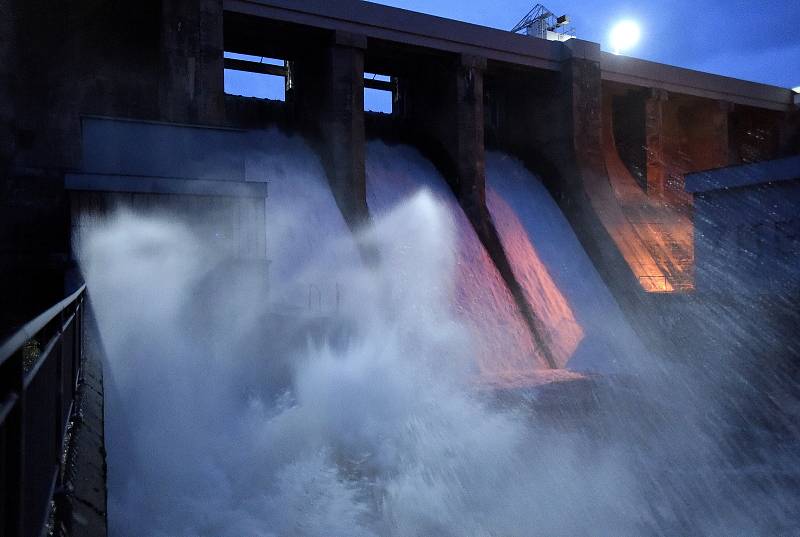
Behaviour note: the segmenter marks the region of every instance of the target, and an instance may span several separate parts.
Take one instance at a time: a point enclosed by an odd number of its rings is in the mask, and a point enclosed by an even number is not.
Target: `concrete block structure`
[[[22,318],[60,294],[60,275],[70,260],[70,214],[68,189],[91,188],[92,192],[145,189],[137,195],[225,195],[220,185],[239,197],[242,188],[229,183],[211,186],[198,170],[183,175],[142,172],[149,186],[133,182],[121,168],[99,175],[90,158],[99,146],[93,131],[103,118],[124,119],[133,131],[135,122],[158,122],[195,127],[258,129],[272,125],[304,134],[319,154],[338,205],[353,230],[367,220],[364,158],[366,138],[373,136],[413,144],[443,173],[501,271],[507,262],[486,214],[484,156],[486,147],[512,153],[545,180],[601,272],[624,304],[652,312],[659,308],[651,294],[680,293],[693,289],[692,199],[683,189],[683,173],[797,152],[792,91],[608,54],[586,41],[553,42],[354,0],[334,4],[315,0],[299,4],[286,0],[149,0],[136,4],[87,0],[58,7],[42,1],[1,0],[4,29],[0,50],[7,80],[14,73],[14,83],[0,95],[3,124],[3,204],[6,221],[2,243],[8,291],[24,304],[16,313]],[[285,76],[286,100],[281,102],[224,95],[225,68]],[[392,91],[393,111],[389,115],[364,113],[364,89],[370,87]],[[283,60],[283,66],[225,58],[225,52]],[[391,76],[389,83],[365,78],[365,72]]]
[[[681,319],[691,301],[708,293],[724,298],[733,280],[749,282],[748,293],[782,295],[787,285],[796,290],[796,265],[779,265],[797,257],[797,157],[748,169],[744,180],[735,167],[683,179],[692,172],[800,154],[800,116],[791,90],[601,52],[599,44],[580,40],[550,41],[355,0],[76,0],[71,2],[0,0],[0,259],[0,292],[9,305],[1,310],[0,336],[60,299],[80,241],[82,217],[124,203],[154,211],[171,210],[192,218],[193,210],[217,214],[212,233],[241,259],[266,269],[264,210],[268,178],[251,178],[242,147],[259,149],[247,131],[274,127],[303,135],[319,156],[338,207],[350,228],[356,230],[371,218],[366,201],[365,144],[372,137],[413,145],[441,171],[519,306],[536,341],[541,344],[540,326],[515,278],[486,208],[485,151],[492,148],[515,156],[545,182],[614,295],[652,349],[673,352],[672,329],[694,330]],[[285,102],[225,95],[225,69],[282,76],[286,85]],[[364,112],[364,88],[392,91],[393,110],[389,115]],[[280,65],[230,58],[230,53],[279,60]],[[748,217],[731,228],[729,216],[746,210]],[[367,73],[384,75],[388,80],[368,78]]]

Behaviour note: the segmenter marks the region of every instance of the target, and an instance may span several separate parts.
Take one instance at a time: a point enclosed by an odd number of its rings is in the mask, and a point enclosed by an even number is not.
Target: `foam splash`
[[[80,259],[107,354],[106,377],[110,533],[115,536],[370,535],[553,535],[771,534],[791,526],[797,494],[772,474],[776,467],[764,465],[745,471],[735,464],[723,399],[737,397],[731,386],[696,381],[697,375],[673,366],[648,367],[647,356],[638,356],[638,371],[648,378],[605,385],[569,383],[493,397],[474,386],[474,327],[451,305],[458,285],[459,229],[449,206],[431,193],[419,192],[385,212],[355,240],[371,243],[382,252],[377,266],[364,266],[354,254],[353,237],[329,232],[337,222],[326,222],[324,246],[284,263],[284,279],[266,291],[262,278],[236,272],[235,260],[179,219],[123,212],[85,226]],[[346,297],[334,311],[284,304],[310,281],[338,282]],[[301,229],[306,214],[334,215],[329,195],[294,200],[296,211],[271,212],[276,229]],[[297,233],[273,233],[269,254],[276,258],[298,250]],[[296,146],[278,161],[289,168],[310,155]],[[575,289],[567,291],[579,317],[587,313]],[[797,458],[785,452],[785,468]],[[538,244],[543,260],[550,254]]]
[[[472,339],[474,360],[484,382],[509,386],[535,383],[540,372],[547,368],[545,359],[537,347],[512,295],[443,177],[415,150],[406,146],[390,147],[380,142],[370,142],[367,153],[367,199],[372,214],[378,216],[390,211],[421,190],[429,192],[444,209],[452,223],[455,235],[450,246],[455,264],[454,279],[451,285],[455,294],[447,300],[452,304],[453,316],[469,329]]]
[[[364,238],[382,246],[381,268],[349,267],[336,275],[355,297],[341,311],[337,323],[351,327],[345,344],[299,344],[290,350],[289,381],[279,385],[271,376],[287,349],[278,343],[285,329],[271,324],[269,308],[258,294],[229,293],[232,283],[207,277],[220,260],[193,237],[191,230],[174,222],[122,213],[88,235],[82,262],[108,357],[108,426],[110,523],[113,535],[442,535],[517,534],[535,525],[556,532],[561,525],[549,502],[577,502],[563,495],[577,492],[579,470],[565,450],[533,432],[515,412],[489,409],[470,383],[470,332],[453,315],[447,295],[452,292],[455,261],[451,244],[456,232],[445,208],[423,192],[380,219]],[[628,492],[623,490],[610,494],[585,494],[578,500],[588,512],[605,517]],[[295,328],[302,331],[309,319],[297,318]]]

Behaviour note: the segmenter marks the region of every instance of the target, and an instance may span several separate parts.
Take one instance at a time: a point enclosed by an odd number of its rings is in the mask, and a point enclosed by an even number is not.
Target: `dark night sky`
[[[632,56],[664,63],[785,87],[800,86],[800,0],[550,0],[543,3],[556,14],[568,13],[579,38],[601,43],[603,50],[609,50],[608,33],[615,22],[622,19],[635,19],[642,27],[642,37],[638,46],[627,53]],[[378,0],[379,3],[508,30],[535,4],[535,0]]]

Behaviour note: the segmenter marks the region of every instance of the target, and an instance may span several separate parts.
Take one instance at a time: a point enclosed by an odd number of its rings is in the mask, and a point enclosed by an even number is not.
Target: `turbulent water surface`
[[[413,150],[373,143],[368,154],[369,203],[374,222],[354,235],[347,229],[325,184],[320,164],[301,140],[269,132],[271,149],[254,154],[250,162],[272,177],[267,212],[269,282],[245,272],[179,218],[121,211],[88,227],[80,255],[107,355],[106,374],[110,530],[115,536],[420,536],[733,535],[759,535],[790,526],[797,503],[789,482],[775,476],[776,465],[739,459],[728,423],[736,388],[712,375],[699,377],[650,358],[636,339],[546,191],[516,163],[499,154],[489,157],[489,205],[506,247],[515,243],[514,270],[529,279],[525,291],[558,336],[565,366],[574,355],[582,371],[607,371],[605,375],[533,389],[488,390],[480,376],[494,374],[491,357],[505,369],[541,367],[541,362],[503,283],[439,175]],[[379,253],[370,261],[361,256],[365,245]],[[793,462],[792,453],[775,454]]]

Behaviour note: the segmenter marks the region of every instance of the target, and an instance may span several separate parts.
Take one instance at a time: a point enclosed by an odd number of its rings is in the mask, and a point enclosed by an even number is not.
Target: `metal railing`
[[[39,537],[46,523],[54,493],[61,484],[64,441],[79,377],[83,353],[84,303],[86,289],[85,284],[74,293],[26,324],[0,346],[0,535],[7,537]]]

